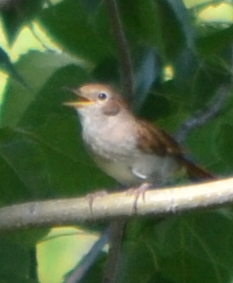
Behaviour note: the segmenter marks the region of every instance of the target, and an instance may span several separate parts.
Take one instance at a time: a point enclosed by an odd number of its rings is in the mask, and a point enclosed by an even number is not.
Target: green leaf
[[[200,127],[192,131],[188,137],[186,142],[187,146],[187,147],[191,149],[192,156],[195,162],[204,166],[208,166],[209,167],[211,171],[212,166],[219,160],[216,156],[215,153],[216,128],[219,126],[213,122],[206,124],[204,127]]]
[[[190,16],[184,4],[184,1],[179,0],[177,1],[170,0],[166,0],[167,2],[171,7],[177,18],[177,19],[179,22],[184,35],[186,41],[186,45],[189,50],[193,50],[192,51],[195,55],[196,51],[195,42],[196,33],[194,28],[191,23],[190,18]]]
[[[228,27],[220,30],[215,31],[213,28],[212,31],[203,36],[200,36],[197,42],[198,43],[198,47],[201,53],[202,53],[206,56],[209,56],[222,51],[223,50],[229,47],[233,39],[233,24]]]
[[[100,6],[94,14],[88,14],[88,13],[81,1],[73,0],[68,0],[62,2],[57,5],[44,10],[40,18],[40,22],[51,35],[52,38],[60,44],[67,50],[84,58],[96,62],[113,54],[114,48],[113,40],[110,32],[108,19],[103,6]]]
[[[44,197],[47,195],[50,188],[50,180],[43,148],[41,146],[37,140],[31,135],[23,131],[17,131],[9,129],[0,129],[0,164],[2,175],[0,188],[1,199],[1,203],[7,204],[22,201]]]
[[[21,83],[24,87],[28,87],[26,83],[22,77],[18,72],[11,61],[9,56],[0,46],[0,69],[1,69],[7,73],[10,76]]]
[[[156,11],[156,4],[152,0],[146,1],[141,0],[131,1],[127,1],[121,0],[123,1],[119,1],[120,14],[123,20],[124,26],[130,36],[136,36],[136,39],[142,40],[148,44],[155,46],[157,42],[158,28],[157,24]]]
[[[216,146],[217,154],[223,160],[226,165],[226,166],[228,169],[227,171],[231,172],[233,164],[233,154],[231,148],[231,147],[233,140],[233,125],[230,123],[221,123],[221,126],[219,127],[217,132],[216,135],[218,138],[218,142],[214,145]]]
[[[19,61],[15,66],[19,72],[25,79],[30,88],[28,89],[21,85],[16,81],[10,80],[3,98],[3,103],[1,109],[1,117],[0,122],[2,126],[15,126],[20,120],[29,106],[38,96],[40,91],[50,76],[60,68],[71,65],[80,65],[80,61],[64,53],[59,54],[57,53],[47,52],[31,51],[26,54],[22,56]],[[85,72],[84,70],[80,68],[78,77],[82,77]],[[61,88],[68,85],[64,81],[64,85],[60,85],[60,89]],[[67,82],[68,84],[68,77]]]
[[[101,3],[101,0],[81,0],[82,4],[85,6],[88,11],[93,13],[96,12],[97,8]]]
[[[215,282],[217,283],[228,282],[232,275],[232,268],[233,259],[231,251],[233,247],[232,218],[232,214],[221,210],[211,211],[213,212],[194,213],[184,216],[176,216],[165,219],[156,220],[152,218],[146,221],[137,221],[131,222],[128,231],[128,237],[124,247],[124,254],[121,271],[122,277],[122,282],[153,282],[157,279],[158,282],[190,282],[194,283],[201,282]]]
[[[167,223],[158,225],[157,230],[157,236],[155,239],[160,255],[156,254],[161,259],[158,260],[160,269],[165,273],[167,278],[173,279],[176,282],[227,282],[232,275],[232,269],[231,271],[232,261],[231,251],[232,249],[232,218],[230,219],[220,212],[217,211],[212,213],[198,213],[170,220],[170,225]]]
[[[45,0],[33,1],[29,0],[26,0],[22,1],[11,1],[11,3],[2,8],[1,15],[3,24],[5,31],[6,36],[8,40],[9,45],[13,45],[14,42],[24,25],[31,21],[40,10],[44,1]]]
[[[1,267],[0,274],[0,278],[4,280],[3,282],[29,282],[31,281],[27,281],[29,277],[30,265],[30,250],[21,245],[11,240],[10,240],[6,237],[1,236],[0,241],[0,263]]]

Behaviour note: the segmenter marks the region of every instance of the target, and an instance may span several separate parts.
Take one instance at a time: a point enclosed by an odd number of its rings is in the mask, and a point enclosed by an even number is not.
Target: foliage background
[[[3,72],[9,76],[3,90],[0,123],[0,170],[1,174],[0,193],[1,206],[32,200],[78,196],[105,187],[115,187],[115,182],[100,171],[93,163],[84,150],[80,136],[80,127],[75,113],[63,106],[63,102],[73,99],[72,94],[65,91],[63,87],[77,87],[84,83],[95,81],[121,86],[119,58],[115,37],[111,29],[110,15],[103,1],[95,0],[32,1],[28,0],[0,1],[2,34],[8,46],[0,47],[0,65]],[[185,121],[199,111],[205,109],[215,97],[219,87],[227,85],[229,94],[221,108],[220,114],[203,126],[192,131],[183,143],[195,160],[220,176],[228,176],[232,173],[233,154],[231,148],[233,139],[232,80],[233,4],[229,1],[224,1],[120,0],[118,0],[121,18],[132,55],[135,87],[134,105],[139,115],[154,121],[172,133],[176,133]],[[188,215],[171,217],[156,225],[152,220],[135,220],[130,223],[127,230],[124,245],[119,282],[231,282],[233,275],[233,237],[232,212],[230,208],[193,213]],[[0,282],[38,282],[37,267],[35,263],[35,244],[47,234],[48,230],[39,230],[0,236]],[[32,37],[41,47],[32,48],[14,60],[15,45],[26,26]],[[101,277],[103,264],[107,254],[103,252],[101,259],[97,262],[84,281],[95,282]],[[56,275],[51,276],[51,269],[46,276],[39,274],[41,282],[62,282]],[[60,259],[70,257],[72,248],[67,248],[67,254],[56,255],[55,266],[59,266]],[[65,242],[48,251],[54,257],[54,251],[64,252]],[[45,263],[37,245],[37,257],[40,269]],[[76,239],[77,230],[69,230],[64,238],[67,244],[70,240],[66,237],[72,233]],[[75,241],[74,246],[80,246],[80,239]],[[40,30],[46,33],[47,37],[41,34]],[[24,38],[20,44],[26,44]]]

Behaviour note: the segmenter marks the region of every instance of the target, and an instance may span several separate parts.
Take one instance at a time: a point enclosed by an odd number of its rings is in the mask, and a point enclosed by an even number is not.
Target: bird
[[[70,90],[78,96],[78,100],[66,102],[64,104],[75,109],[81,122],[82,136],[86,149],[100,168],[124,187],[129,187],[131,191],[135,196],[133,204],[133,211],[137,214],[137,205],[140,195],[145,202],[145,192],[152,186],[156,188],[162,188],[166,185],[175,180],[177,175],[186,174],[191,180],[210,179],[214,179],[213,175],[186,158],[184,148],[171,136],[158,126],[142,119],[137,118],[133,113],[128,104],[118,92],[112,87],[106,84],[94,83],[89,83],[77,88]],[[123,237],[127,220],[123,218],[113,219],[107,230],[110,249],[104,277],[105,282],[109,276],[116,277],[118,263],[120,262],[120,254]],[[89,205],[92,212],[93,210],[93,200],[100,194],[97,192],[89,197]]]
[[[157,187],[162,187],[168,184],[180,174],[184,174],[192,180],[200,180],[204,179],[209,180],[215,178],[213,175],[203,168],[197,165],[186,157],[186,153],[181,145],[170,135],[158,126],[135,116],[131,110],[128,104],[115,88],[107,84],[95,83],[89,83],[74,89],[70,89],[74,94],[78,96],[78,100],[66,102],[64,104],[75,109],[80,119],[82,131],[82,137],[87,150],[97,164],[106,174],[110,176],[123,186],[139,186],[143,184],[151,184]]]

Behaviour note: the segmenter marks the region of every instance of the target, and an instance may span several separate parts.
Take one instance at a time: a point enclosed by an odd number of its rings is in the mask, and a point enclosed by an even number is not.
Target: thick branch
[[[79,198],[34,202],[4,207],[0,209],[0,232],[14,230],[37,227],[45,227],[63,225],[70,225],[89,221],[106,220],[114,219],[116,217],[129,217],[135,215],[170,215],[179,212],[183,212],[202,208],[215,207],[233,202],[233,178],[201,184],[158,190],[158,189],[147,191],[145,197],[145,201],[139,198],[137,204],[137,211],[134,210],[135,195],[130,195],[125,192],[110,194],[96,199],[93,204],[92,211],[90,209],[89,203],[85,197]]]

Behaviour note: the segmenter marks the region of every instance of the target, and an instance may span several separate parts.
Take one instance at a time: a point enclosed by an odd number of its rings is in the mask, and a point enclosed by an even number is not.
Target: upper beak
[[[79,99],[77,101],[65,102],[64,105],[70,107],[76,108],[80,108],[85,106],[87,105],[94,104],[94,101],[87,98],[82,95],[79,89],[76,89],[64,88],[72,92],[77,95]]]

